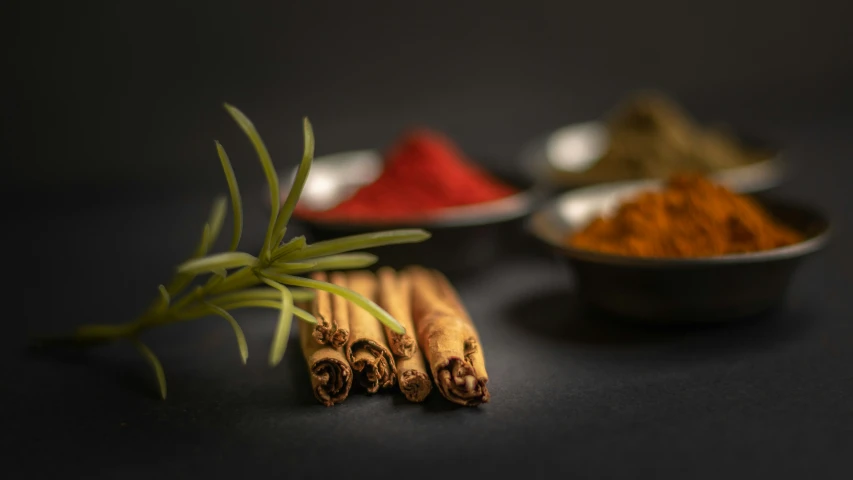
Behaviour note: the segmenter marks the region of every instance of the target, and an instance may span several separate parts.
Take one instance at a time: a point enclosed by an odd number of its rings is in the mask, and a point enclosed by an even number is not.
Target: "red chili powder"
[[[443,209],[493,201],[515,194],[517,190],[499,181],[470,162],[465,156],[446,136],[430,130],[418,129],[408,133],[387,154],[383,171],[374,182],[359,189],[353,196],[331,209],[324,211],[312,211],[301,208],[297,212],[301,217],[325,220],[366,221],[410,220],[427,217]]]

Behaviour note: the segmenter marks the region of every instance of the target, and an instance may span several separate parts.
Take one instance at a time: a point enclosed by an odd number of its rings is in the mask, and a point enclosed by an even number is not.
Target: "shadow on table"
[[[57,368],[62,365],[68,366],[83,367],[92,373],[92,382],[103,381],[105,385],[116,384],[123,390],[137,394],[142,398],[159,399],[155,380],[143,360],[134,361],[126,358],[109,358],[105,355],[98,352],[77,348],[38,348],[34,347],[27,350],[28,360],[36,362],[53,362],[57,364]]]
[[[169,402],[161,405],[209,405],[214,401],[229,410],[247,405],[260,409],[277,410],[296,407],[320,407],[313,394],[309,375],[300,347],[291,345],[280,365],[273,369],[264,364],[239,365],[239,360],[224,370],[208,364],[207,359],[216,354],[216,343],[206,349],[203,340],[191,354],[181,358],[168,358],[161,356],[167,379]],[[82,383],[96,389],[117,389],[138,395],[139,399],[160,401],[155,378],[149,365],[131,349],[119,344],[89,350],[71,347],[28,348],[28,361],[36,362],[55,363],[58,372],[78,376]],[[163,344],[152,343],[152,348],[168,350]],[[73,372],[68,371],[69,366],[76,367]]]
[[[291,345],[286,352],[285,357],[279,367],[283,369],[286,380],[289,384],[289,392],[277,392],[275,402],[282,403],[286,399],[288,405],[293,405],[301,407],[317,407],[324,408],[314,396],[311,378],[306,362],[301,349],[298,345]]]
[[[566,290],[553,290],[524,300],[510,307],[510,320],[516,327],[552,340],[556,339],[571,343],[593,346],[598,345],[602,346],[675,343],[687,340],[708,340],[723,344],[727,349],[740,347],[747,348],[786,341],[802,334],[812,326],[806,315],[796,310],[787,310],[783,307],[742,319],[726,322],[685,325],[653,325],[636,323],[591,307],[582,303],[573,292]]]
[[[436,414],[460,411],[470,411],[474,415],[482,413],[480,409],[461,405],[451,402],[443,397],[434,384],[433,389],[425,400],[421,403],[412,403],[406,399],[396,386],[389,394],[393,396],[393,403],[396,408],[407,408],[418,409],[427,413]]]

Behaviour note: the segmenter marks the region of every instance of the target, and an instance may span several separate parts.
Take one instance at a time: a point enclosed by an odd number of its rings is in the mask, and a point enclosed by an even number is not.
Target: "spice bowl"
[[[778,185],[784,175],[779,146],[737,128],[721,125],[705,125],[692,117],[683,107],[662,92],[644,91],[633,93],[601,119],[567,125],[533,141],[522,150],[520,161],[530,177],[539,183],[551,185],[553,189],[568,189],[610,182],[649,179],[662,179],[681,171],[703,172],[717,183],[737,192],[748,193],[766,190]]]
[[[391,229],[420,228],[427,230],[433,235],[426,243],[385,246],[376,252],[380,259],[377,265],[401,268],[411,264],[418,264],[456,276],[487,264],[500,256],[517,251],[519,242],[529,242],[529,237],[524,234],[524,220],[545,197],[519,174],[488,169],[488,173],[518,190],[518,193],[502,199],[474,205],[446,208],[420,221],[337,221],[301,216],[297,212],[294,217],[306,228],[308,240],[314,242],[350,235]],[[332,208],[349,197],[360,187],[374,181],[381,174],[382,158],[380,151],[362,150],[315,158],[300,199],[300,205],[311,210],[320,210]],[[295,175],[295,169],[291,175],[280,180],[284,196]]]
[[[590,121],[565,126],[532,141],[522,150],[519,161],[530,180],[554,190],[566,190],[606,183],[628,181],[643,181],[623,178],[605,177],[591,174],[588,170],[598,161],[608,147],[608,136],[606,126],[602,122]],[[741,144],[753,150],[767,152],[766,157],[759,161],[739,166],[711,172],[708,176],[716,182],[740,193],[754,193],[768,190],[778,185],[784,177],[785,169],[780,150],[768,141],[744,131],[736,130],[735,135]]]
[[[527,231],[551,248],[559,259],[568,263],[574,276],[578,297],[587,305],[625,319],[651,323],[703,323],[733,320],[758,314],[782,303],[791,280],[803,260],[823,248],[830,236],[830,226],[827,217],[814,208],[784,201],[764,199],[759,202],[776,220],[802,234],[805,240],[789,246],[760,252],[693,258],[654,258],[621,256],[577,249],[566,244],[566,238],[583,227],[594,218],[610,213],[623,201],[641,191],[659,188],[663,182],[641,181],[588,187],[568,192],[553,200],[531,216],[526,225]]]

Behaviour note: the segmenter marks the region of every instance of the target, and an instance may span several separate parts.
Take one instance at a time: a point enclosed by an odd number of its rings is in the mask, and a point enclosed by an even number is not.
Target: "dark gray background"
[[[238,106],[255,120],[279,163],[294,162],[300,153],[300,116],[309,115],[317,128],[318,153],[387,144],[407,124],[422,123],[446,130],[468,150],[510,160],[530,137],[565,123],[599,115],[632,89],[652,86],[672,93],[701,118],[731,121],[764,130],[781,123],[810,122],[827,115],[848,112],[853,104],[853,65],[848,21],[852,8],[845,2],[811,1],[619,2],[495,2],[237,2],[180,0],[168,2],[12,2],[18,16],[6,15],[14,68],[5,74],[15,82],[3,111],[13,127],[3,134],[32,141],[5,162],[13,169],[2,176],[5,182],[49,181],[66,185],[135,182],[148,186],[167,181],[213,184],[219,177],[210,142],[217,137],[241,159],[250,152],[219,105],[225,100]],[[258,170],[248,159],[235,165],[242,179],[261,179]]]
[[[3,11],[8,86],[3,88],[3,199],[7,201],[7,274],[21,289],[7,296],[2,355],[4,429],[0,441],[10,465],[29,468],[20,478],[62,475],[72,478],[309,477],[364,475],[410,477],[565,474],[586,477],[849,477],[853,435],[853,329],[849,293],[853,263],[846,245],[852,225],[848,212],[853,102],[849,5],[842,2],[733,2],[709,2],[231,2],[6,2]],[[292,348],[281,368],[270,370],[263,362],[275,314],[249,311],[238,315],[250,339],[250,365],[241,367],[231,333],[221,321],[208,320],[155,332],[148,341],[163,360],[171,389],[168,402],[157,400],[150,371],[122,345],[81,357],[52,359],[25,354],[26,336],[89,322],[125,321],[146,306],[171,268],[191,250],[213,194],[226,189],[211,144],[216,137],[229,149],[247,201],[246,249],[259,244],[265,213],[256,201],[263,178],[247,143],[221,108],[223,100],[239,106],[255,121],[282,170],[301,153],[299,118],[309,114],[316,128],[319,153],[386,145],[407,125],[424,124],[445,130],[473,155],[511,166],[524,141],[559,125],[600,115],[631,89],[643,87],[665,88],[703,120],[725,120],[755,130],[786,146],[792,175],[776,194],[821,205],[835,220],[835,242],[802,268],[784,310],[744,325],[694,331],[645,331],[594,321],[574,309],[570,274],[522,244],[518,253],[457,284],[482,332],[494,402],[478,410],[450,408],[438,397],[421,406],[404,405],[390,395],[356,396],[329,410],[315,405],[297,348]]]

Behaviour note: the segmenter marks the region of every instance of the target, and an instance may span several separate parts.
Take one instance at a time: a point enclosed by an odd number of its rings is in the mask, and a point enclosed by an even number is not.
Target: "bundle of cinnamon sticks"
[[[475,406],[489,401],[488,380],[483,354],[476,328],[454,288],[444,275],[434,270],[413,266],[398,272],[385,266],[374,273],[365,270],[312,274],[314,279],[326,281],[354,291],[375,302],[393,316],[406,329],[404,334],[394,333],[361,308],[327,292],[317,290],[315,300],[308,306],[318,321],[314,326],[300,321],[300,342],[308,367],[315,396],[324,405],[331,406],[346,400],[354,382],[368,393],[373,393],[399,385],[399,389],[410,402],[423,402],[435,384],[442,396],[455,403],[467,406]]]

